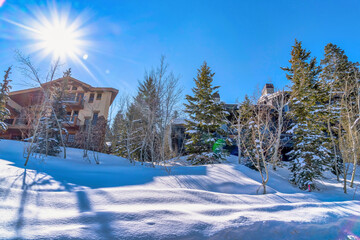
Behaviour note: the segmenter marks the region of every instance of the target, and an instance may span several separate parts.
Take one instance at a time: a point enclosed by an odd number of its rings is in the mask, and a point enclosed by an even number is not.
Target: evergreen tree
[[[198,68],[197,78],[194,79],[196,86],[192,90],[194,96],[187,95],[186,98],[189,104],[185,104],[186,109],[185,112],[189,114],[190,120],[187,120],[187,128],[186,133],[191,137],[186,142],[186,149],[191,155],[189,158],[194,164],[214,162],[220,160],[224,157],[222,153],[213,153],[212,148],[217,139],[222,138],[225,134],[224,130],[220,127],[225,123],[223,117],[224,113],[223,108],[223,104],[217,100],[219,95],[217,90],[219,86],[212,86],[214,73],[212,73],[210,68],[205,61],[199,70]]]
[[[316,188],[314,180],[320,178],[325,167],[329,160],[328,140],[325,136],[324,131],[326,125],[322,120],[326,110],[324,107],[324,92],[319,83],[318,78],[321,68],[317,65],[315,57],[310,59],[310,52],[302,48],[302,43],[296,40],[291,52],[290,67],[281,68],[287,72],[287,79],[292,82],[291,90],[290,105],[291,110],[290,113],[293,123],[290,130],[293,134],[294,150],[289,153],[294,161],[291,169],[292,175],[290,180],[304,190],[310,186],[312,190]]]
[[[356,82],[359,75],[359,63],[354,63],[348,60],[348,58],[343,50],[335,44],[330,43],[325,46],[325,50],[324,59],[321,60],[321,64],[323,68],[321,75],[321,80],[325,83],[329,90],[331,89],[333,93],[340,93],[344,91],[345,82],[349,82],[351,86]]]
[[[240,153],[244,155],[246,149],[250,149],[252,147],[248,144],[251,144],[250,138],[251,136],[250,126],[251,124],[251,120],[254,116],[254,106],[247,94],[246,96],[245,94],[244,100],[240,103],[238,112],[239,114],[238,124],[240,124],[239,128],[238,126],[238,131],[240,131],[239,136],[241,141],[239,141],[240,149]]]
[[[325,46],[325,52],[324,57],[321,61],[322,68],[321,79],[322,88],[328,92],[326,109],[328,110],[326,116],[328,120],[328,132],[331,138],[332,144],[332,163],[333,171],[338,177],[342,170],[342,165],[339,150],[339,145],[338,140],[341,133],[339,122],[340,124],[341,110],[342,108],[340,99],[342,98],[345,90],[345,86],[355,86],[357,80],[360,75],[359,68],[359,63],[354,63],[348,60],[348,58],[343,50],[335,44],[330,43]],[[354,104],[351,105],[356,106],[356,94],[357,96],[356,87],[350,90],[349,97],[353,99],[347,99]]]
[[[142,139],[141,158],[142,161],[149,161],[153,162],[156,161],[159,154],[158,150],[155,146],[159,144],[158,133],[158,127],[160,119],[160,114],[159,83],[154,75],[150,73],[150,75],[145,76],[145,80],[139,84],[138,94],[135,100],[135,104],[137,104],[138,110],[140,114],[141,118],[141,126],[146,138]]]
[[[8,84],[12,81],[8,79],[11,72],[11,67],[9,67],[5,72],[3,83],[0,84],[0,132],[8,130],[7,129],[7,125],[4,121],[10,116],[10,111],[6,108],[6,104],[8,100],[9,96],[8,95],[11,88],[12,87]]]
[[[355,175],[357,162],[359,157],[359,128],[358,124],[359,116],[359,80],[360,74],[359,67],[359,63],[349,61],[343,50],[336,45],[330,43],[325,46],[325,57],[321,62],[323,69],[321,76],[323,87],[329,91],[328,98],[328,130],[332,140],[333,159],[332,164],[338,179],[343,167],[344,185],[344,191],[346,191],[346,174],[348,167],[343,166],[339,155],[345,160],[353,163],[352,177],[349,184],[352,188]]]
[[[181,92],[178,86],[178,79],[172,72],[168,73],[166,64],[163,57],[161,57],[160,65],[156,69],[152,69],[148,72],[146,72],[144,80],[139,83],[138,91],[132,102],[127,101],[126,107],[126,111],[119,112],[114,123],[114,129],[118,129],[118,146],[116,150],[116,154],[127,157],[131,160],[135,160],[143,162],[147,161],[153,163],[163,161],[172,156],[170,146],[168,142],[170,136],[169,132],[171,121],[174,116]]]
[[[66,132],[66,129],[62,127],[66,114],[65,104],[64,104],[63,100],[65,96],[66,85],[68,84],[64,81],[60,86],[54,86],[50,89],[45,89],[44,94],[50,95],[45,99],[44,106],[44,110],[40,120],[38,133],[36,137],[36,144],[34,147],[34,152],[43,154],[48,155],[55,156],[62,151],[61,150],[60,147],[62,143],[61,134],[62,132]]]
[[[144,126],[142,113],[139,96],[138,95],[130,105],[124,117],[125,122],[124,123],[125,127],[122,127],[122,131],[123,137],[122,137],[124,144],[121,146],[119,146],[118,152],[121,151],[131,160],[133,159],[139,161],[143,161],[146,159],[143,155],[144,152],[143,149],[145,146],[146,141],[145,140],[146,133],[145,131],[146,127]]]

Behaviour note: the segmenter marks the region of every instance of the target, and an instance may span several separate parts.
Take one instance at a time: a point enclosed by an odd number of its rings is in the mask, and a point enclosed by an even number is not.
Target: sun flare
[[[59,22],[57,23],[52,23],[46,26],[42,26],[39,30],[39,33],[38,37],[39,41],[38,46],[48,53],[53,55],[54,57],[58,58],[58,57],[62,58],[71,57],[80,53],[80,40],[77,35],[76,30],[72,29],[64,23]]]
[[[82,57],[87,53],[87,49],[90,45],[89,41],[85,39],[89,31],[86,22],[86,14],[82,13],[78,14],[76,18],[70,18],[70,9],[64,10],[59,9],[55,6],[51,6],[48,10],[36,8],[27,17],[22,17],[26,20],[22,23],[9,19],[2,19],[22,29],[25,38],[30,40],[28,46],[29,53],[38,53],[42,59],[50,56],[54,59],[59,59],[62,61],[66,61],[70,59],[80,64]]]

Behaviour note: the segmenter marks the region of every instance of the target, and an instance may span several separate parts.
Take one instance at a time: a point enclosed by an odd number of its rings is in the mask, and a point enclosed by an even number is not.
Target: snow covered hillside
[[[321,183],[321,192],[303,192],[292,186],[287,180],[289,172],[284,168],[270,174],[268,194],[259,196],[256,192],[260,184],[258,173],[244,166],[236,164],[236,158],[229,158],[229,163],[205,166],[188,166],[174,165],[165,171],[164,167],[153,167],[130,164],[128,160],[110,155],[100,154],[100,166],[82,158],[82,151],[77,149],[68,149],[68,159],[49,157],[45,160],[37,158],[31,158],[28,166],[24,169],[23,142],[4,140],[0,140],[0,239],[360,239],[360,188],[354,196],[354,189],[350,189],[347,195],[342,193],[341,186],[330,173],[327,180]]]

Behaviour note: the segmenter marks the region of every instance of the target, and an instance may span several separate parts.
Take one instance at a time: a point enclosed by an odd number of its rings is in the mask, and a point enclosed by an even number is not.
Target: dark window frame
[[[93,103],[94,102],[95,94],[96,93],[90,93],[89,99],[89,103]]]
[[[94,112],[92,118],[92,122],[91,120],[92,124],[92,125],[96,125],[97,122],[99,117],[99,113],[98,112]]]

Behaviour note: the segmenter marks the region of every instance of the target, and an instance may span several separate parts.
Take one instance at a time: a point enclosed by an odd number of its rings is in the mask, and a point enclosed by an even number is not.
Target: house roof
[[[44,83],[40,87],[32,88],[16,91],[11,92],[10,91],[9,96],[16,97],[16,95],[27,93],[35,93],[39,91],[41,91],[41,87],[43,87],[45,87],[45,88],[54,84],[62,81],[66,79],[70,82],[75,83],[83,87],[85,90],[90,91],[94,91],[94,92],[98,91],[110,92],[112,93],[111,98],[110,105],[112,104],[115,98],[118,93],[118,90],[114,88],[104,87],[92,87],[92,86],[77,79],[69,76],[70,77],[64,77],[51,81]]]

